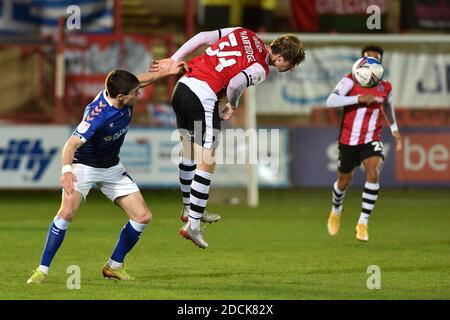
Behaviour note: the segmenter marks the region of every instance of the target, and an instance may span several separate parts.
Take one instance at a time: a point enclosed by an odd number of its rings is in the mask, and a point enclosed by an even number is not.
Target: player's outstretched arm
[[[174,63],[167,68],[166,69],[155,72],[147,72],[137,75],[138,80],[139,79],[141,88],[147,86],[156,81],[171,75],[175,75],[179,74],[182,70],[187,68],[186,62],[182,61]]]
[[[83,141],[79,137],[75,136],[71,136],[68,140],[64,146],[62,153],[62,166],[60,184],[64,191],[70,196],[74,191],[74,182],[77,181],[75,176],[72,171],[72,166],[73,160],[75,153],[75,151],[83,145]]]
[[[169,58],[158,60],[154,60],[149,67],[149,71],[158,71],[163,70],[171,66],[175,62],[183,60],[186,56],[195,51],[199,48],[205,45],[210,45],[217,41],[222,37],[227,35],[237,28],[224,28],[219,30],[207,31],[201,32],[196,35],[190,39],[183,45]]]
[[[189,40],[172,55],[171,59],[174,61],[181,61],[184,57],[198,49],[200,47],[206,45],[210,45],[217,41],[222,37],[227,35],[237,28],[224,28],[220,29],[211,31],[204,31],[199,33],[193,37]]]

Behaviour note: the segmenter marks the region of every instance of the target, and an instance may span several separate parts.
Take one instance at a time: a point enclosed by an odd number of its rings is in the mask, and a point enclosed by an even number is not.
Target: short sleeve
[[[104,120],[103,114],[101,112],[100,108],[96,106],[96,107],[86,111],[83,119],[76,128],[72,135],[79,137],[84,143],[90,139],[95,133],[98,128],[103,124]]]

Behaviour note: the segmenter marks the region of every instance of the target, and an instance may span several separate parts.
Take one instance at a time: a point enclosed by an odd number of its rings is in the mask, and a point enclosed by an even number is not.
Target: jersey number
[[[206,49],[206,53],[210,56],[218,56],[219,64],[215,68],[216,71],[220,72],[226,67],[232,66],[232,65],[236,64],[236,59],[232,58],[227,59],[224,57],[238,56],[242,55],[240,51],[220,51],[227,47],[237,47],[237,41],[235,36],[232,32],[228,36],[229,41],[223,41],[219,43],[219,49],[213,50],[210,47]]]
[[[382,142],[376,141],[374,141],[371,143],[374,147],[374,151],[377,152],[383,152],[383,146]]]

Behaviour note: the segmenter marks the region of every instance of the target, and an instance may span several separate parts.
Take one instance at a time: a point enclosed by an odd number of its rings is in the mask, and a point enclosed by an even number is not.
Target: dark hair
[[[130,93],[130,91],[134,89],[140,85],[138,78],[133,74],[127,71],[123,70],[115,69],[110,72],[106,78],[105,85],[107,92],[110,97],[115,98],[120,94],[126,95]]]
[[[301,63],[305,58],[305,54],[304,47],[301,41],[295,36],[291,34],[286,34],[275,39],[270,45],[273,54],[280,54],[284,59],[288,61],[293,65],[297,65]]]
[[[361,56],[364,56],[364,53],[368,51],[371,51],[378,52],[382,58],[383,56],[383,49],[379,46],[372,45],[368,45],[364,47],[361,52]]]

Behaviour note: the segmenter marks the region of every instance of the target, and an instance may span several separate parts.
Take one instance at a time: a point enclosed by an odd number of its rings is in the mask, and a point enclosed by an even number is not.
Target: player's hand
[[[183,71],[183,70],[188,71],[188,66],[186,62],[185,61],[175,62],[172,66],[171,65],[167,71],[168,73],[168,75],[176,75]]]
[[[402,150],[402,141],[400,133],[397,131],[393,131],[392,134],[396,140],[396,150],[397,152]]]
[[[227,120],[231,119],[236,108],[237,107],[233,106],[229,103],[227,103],[225,107],[222,109],[221,114],[221,119],[226,120]]]
[[[188,66],[186,62],[184,61],[175,62],[173,59],[169,58],[166,59],[158,60],[154,60],[151,65],[150,64],[147,70],[147,71],[152,72],[160,72],[166,75],[175,75],[179,74],[182,70],[188,71]]]
[[[368,105],[373,104],[371,103],[375,102],[375,97],[373,95],[369,94],[364,94],[366,95],[362,95],[358,96],[358,103],[362,103]]]
[[[149,65],[148,70],[148,71],[153,72],[163,72],[168,70],[173,66],[175,62],[173,59],[169,58],[164,58],[166,59],[154,60],[153,60],[151,65]]]
[[[64,191],[66,193],[71,196],[75,189],[74,188],[74,182],[78,181],[77,180],[76,176],[71,172],[67,172],[63,174],[62,175],[60,179],[60,184]]]

